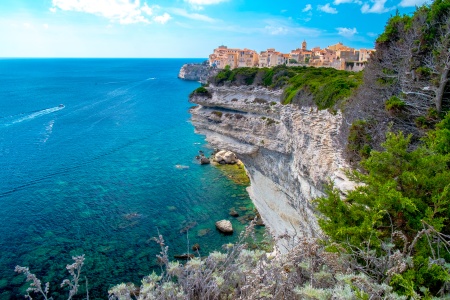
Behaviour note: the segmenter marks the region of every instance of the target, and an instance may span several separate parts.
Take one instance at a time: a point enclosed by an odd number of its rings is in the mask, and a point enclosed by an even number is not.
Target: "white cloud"
[[[43,28],[45,29],[48,29],[49,27],[49,25],[47,24],[43,24]]]
[[[289,29],[285,27],[281,26],[267,26],[264,28],[265,32],[269,33],[271,35],[284,35],[288,33],[289,31]]]
[[[339,27],[335,29],[339,30],[338,31],[338,34],[344,37],[349,38],[353,37],[354,35],[358,33],[356,28],[349,28]]]
[[[307,12],[311,10],[312,10],[312,5],[311,4],[307,4],[303,10],[301,11],[303,12]]]
[[[346,3],[355,3],[360,5],[363,3],[359,0],[334,0],[333,4],[336,5],[338,5]]]
[[[141,11],[145,13],[150,16],[153,14],[153,9],[146,4],[148,3],[146,3],[141,7]]]
[[[320,30],[312,28],[302,27],[297,26],[296,24],[290,21],[286,21],[286,19],[269,19],[265,20],[266,26],[262,27],[258,31],[264,34],[277,35],[290,35],[294,36],[298,35],[303,36],[317,36],[321,34]]]
[[[404,7],[409,7],[420,6],[426,3],[430,3],[432,1],[428,0],[402,0],[399,5],[399,6]]]
[[[150,23],[150,20],[145,15],[150,16],[154,14],[154,10],[160,7],[156,6],[149,7],[146,2],[141,6],[140,0],[95,0],[97,1],[89,0],[52,0],[52,6],[50,9],[51,12],[56,12],[58,9],[66,11],[74,11],[92,14],[104,17],[112,21],[122,23],[120,24],[145,23]],[[164,23],[168,20],[164,13],[158,20],[161,24],[161,20],[167,19]]]
[[[326,13],[332,14],[336,14],[339,12],[335,9],[337,8],[331,7],[329,3],[325,4],[327,5],[319,5],[318,4],[317,9]]]
[[[57,9],[55,7],[51,7],[50,9],[49,7],[49,11],[53,13],[56,13]]]
[[[205,8],[202,6],[207,5],[212,5],[217,4],[228,1],[229,0],[183,0],[186,2],[190,4],[193,9],[198,10],[202,10]]]
[[[202,14],[194,13],[190,13],[183,9],[174,8],[170,10],[171,13],[194,20],[202,21],[211,23],[216,21],[216,20],[212,18]]]
[[[365,2],[361,8],[361,12],[364,13],[383,13],[388,11],[392,9],[393,8],[387,8],[384,6],[387,0],[371,0],[372,6],[370,4],[366,3]]]
[[[226,1],[228,0],[184,0],[190,4],[195,5],[207,5],[218,4]]]
[[[23,23],[23,27],[27,29],[31,29],[33,27],[30,23],[26,22],[27,23]]]
[[[167,23],[171,18],[171,16],[167,13],[162,14],[164,15],[156,16],[154,17],[153,20],[158,23],[163,24]]]

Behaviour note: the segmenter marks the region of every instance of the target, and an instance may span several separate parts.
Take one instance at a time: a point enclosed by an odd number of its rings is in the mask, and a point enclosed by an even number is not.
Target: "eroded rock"
[[[216,228],[221,232],[225,234],[232,234],[233,232],[233,228],[231,222],[228,220],[220,220],[215,223]]]

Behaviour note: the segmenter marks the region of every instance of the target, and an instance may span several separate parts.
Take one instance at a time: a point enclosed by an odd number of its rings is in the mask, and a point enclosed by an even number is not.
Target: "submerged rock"
[[[203,229],[199,230],[197,235],[198,237],[202,237],[210,233],[211,231],[211,229]]]
[[[239,213],[233,208],[231,209],[230,210],[229,215],[233,217],[238,217],[239,215]]]
[[[201,157],[200,162],[201,165],[208,164],[210,164],[210,160],[209,159],[205,157]]]
[[[233,232],[233,228],[231,222],[228,220],[220,220],[215,223],[216,228],[221,232],[225,234],[232,234]]]
[[[200,249],[200,245],[197,243],[196,243],[192,246],[192,250],[195,251],[201,250]]]
[[[194,255],[192,254],[185,254],[187,253],[179,255],[174,255],[175,260],[176,259],[183,260],[189,260],[194,258]]]

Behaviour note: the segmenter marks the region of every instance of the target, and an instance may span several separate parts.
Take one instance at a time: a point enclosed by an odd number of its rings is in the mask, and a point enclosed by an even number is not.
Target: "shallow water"
[[[239,232],[245,225],[227,215],[231,207],[247,207],[240,214],[250,213],[253,207],[243,186],[236,185],[215,167],[198,165],[194,158],[200,150],[210,153],[202,136],[194,134],[193,126],[189,123],[188,94],[200,84],[177,79],[178,69],[185,63],[202,61],[193,59],[7,59],[0,62],[0,299],[16,298],[24,289],[24,276],[16,276],[13,270],[16,264],[29,267],[45,281],[49,281],[56,297],[65,291],[58,288],[60,283],[67,276],[65,265],[71,262],[71,256],[85,254],[87,258],[83,273],[89,280],[90,299],[106,298],[108,288],[123,281],[138,283],[142,277],[158,267],[155,257],[159,250],[152,238],[159,233],[163,235],[172,255],[186,252],[187,244],[200,243],[202,255],[221,248],[222,244],[235,241],[237,236],[223,236],[214,229],[214,221],[225,218],[230,219]]]

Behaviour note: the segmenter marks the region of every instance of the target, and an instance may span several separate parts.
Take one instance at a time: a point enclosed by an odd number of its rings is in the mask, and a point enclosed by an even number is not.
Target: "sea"
[[[235,183],[219,168],[209,165],[200,165],[195,158],[202,151],[208,156],[213,151],[204,140],[204,136],[195,134],[188,110],[193,105],[188,102],[189,94],[201,84],[176,78],[182,64],[200,62],[204,59],[0,59],[0,299],[22,299],[26,291],[25,276],[14,273],[15,265],[26,266],[44,282],[50,282],[50,294],[56,299],[67,298],[67,288],[60,288],[62,280],[70,277],[65,267],[73,262],[72,256],[85,254],[85,262],[80,279],[80,299],[86,298],[86,278],[88,282],[89,299],[106,299],[109,288],[122,282],[139,285],[142,277],[161,270],[156,256],[161,250],[152,238],[162,235],[171,256],[191,251],[190,247],[197,242],[200,246],[200,257],[212,251],[221,251],[223,244],[236,242],[246,223],[229,216],[229,209],[235,207],[242,216],[253,213],[253,206],[244,186]],[[216,232],[214,223],[222,219],[230,219],[236,231],[231,237]]]

